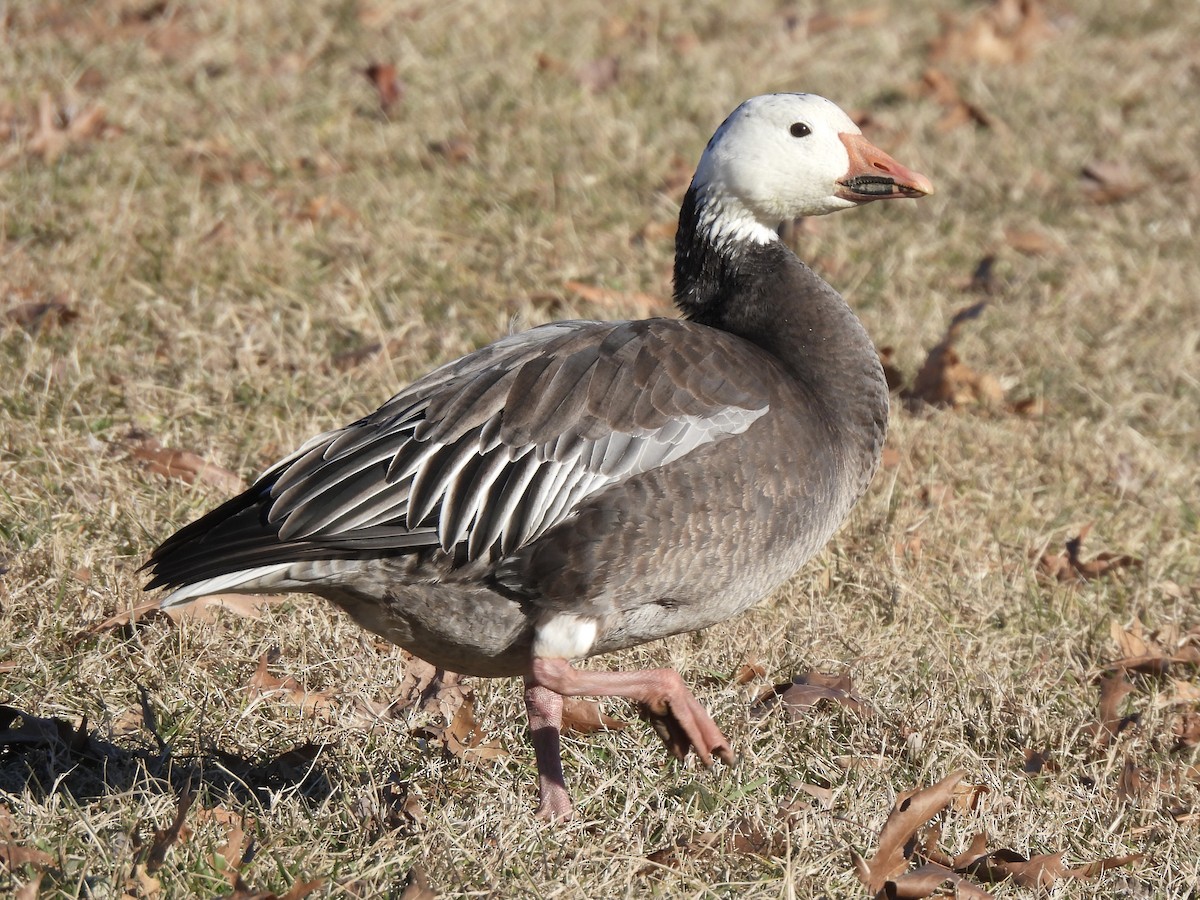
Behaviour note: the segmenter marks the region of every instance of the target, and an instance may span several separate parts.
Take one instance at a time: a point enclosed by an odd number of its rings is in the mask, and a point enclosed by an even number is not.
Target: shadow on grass
[[[183,794],[189,790],[199,792],[207,803],[256,804],[266,810],[281,793],[288,793],[316,806],[332,794],[332,781],[319,760],[326,745],[310,743],[274,755],[247,757],[209,746],[192,756],[177,756],[151,727],[157,747],[124,747],[103,739],[89,729],[86,717],[75,726],[61,719],[39,717],[13,707],[0,705],[0,793],[30,791],[40,798],[61,792],[81,803],[138,792]]]

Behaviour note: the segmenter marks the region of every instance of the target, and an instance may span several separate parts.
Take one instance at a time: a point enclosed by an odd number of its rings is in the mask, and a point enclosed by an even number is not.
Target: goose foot
[[[692,748],[705,766],[713,766],[714,756],[731,765],[737,760],[727,739],[675,670],[663,669],[617,672],[577,670],[562,658],[535,658],[527,682],[563,696],[610,696],[627,698],[636,702],[673,757],[682,760]],[[555,729],[554,736],[554,758],[561,786],[561,766]],[[545,773],[539,754],[539,783]],[[535,753],[539,752],[535,739]],[[528,706],[529,687],[526,693]]]

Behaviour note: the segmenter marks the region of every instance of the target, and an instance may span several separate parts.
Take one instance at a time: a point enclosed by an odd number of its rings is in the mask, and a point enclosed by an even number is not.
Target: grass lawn
[[[415,868],[442,897],[867,897],[850,855],[871,856],[898,795],[961,770],[973,786],[942,818],[940,846],[953,857],[978,833],[1023,856],[1062,852],[1069,867],[1134,853],[1144,859],[1057,885],[1055,896],[1200,896],[1200,6],[1191,0],[874,3],[561,2],[20,0],[0,6],[0,697],[0,894],[30,897],[399,896]],[[517,681],[449,681],[421,704],[422,667],[312,597],[199,609],[176,619],[146,612],[138,568],[154,545],[310,436],[368,413],[416,375],[507,332],[557,318],[668,315],[674,222],[691,171],[715,125],[745,97],[774,90],[817,91],[860,116],[869,139],[936,183],[936,196],[799,223],[788,239],[849,300],[909,387],[958,309],[988,301],[954,336],[949,407],[895,396],[885,469],[830,546],[757,610],[717,628],[593,661],[596,666],[676,665],[744,756],[736,768],[667,764],[655,735],[619,702],[603,709],[629,726],[567,737],[564,760],[579,816],[558,828],[535,820],[535,770]],[[855,702],[755,706],[767,689],[810,672],[851,675]],[[1002,898],[1038,894],[1013,880],[987,885],[978,873],[965,877]]]

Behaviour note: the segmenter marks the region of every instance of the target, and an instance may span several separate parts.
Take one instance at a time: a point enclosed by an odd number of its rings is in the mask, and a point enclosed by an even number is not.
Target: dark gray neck
[[[842,298],[778,239],[764,244],[728,239],[716,242],[699,228],[698,194],[693,186],[685,197],[676,238],[675,301],[689,320],[738,335],[772,354],[821,406],[831,427],[841,433],[844,443],[871,455],[870,472],[881,449],[887,421],[888,391],[877,353],[866,331]]]

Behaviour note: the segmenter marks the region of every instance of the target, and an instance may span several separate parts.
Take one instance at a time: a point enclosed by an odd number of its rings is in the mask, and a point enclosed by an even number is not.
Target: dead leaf
[[[1141,769],[1131,757],[1127,755],[1124,760],[1121,773],[1118,779],[1117,792],[1118,800],[1128,803],[1135,803],[1143,797],[1148,790],[1149,785]]]
[[[320,878],[307,882],[296,882],[288,891],[281,895],[268,891],[257,891],[246,884],[239,876],[235,882],[233,892],[228,895],[226,900],[300,900],[324,885],[325,880]]]
[[[733,683],[737,685],[745,685],[757,679],[764,678],[767,674],[765,666],[760,663],[755,658],[751,658],[738,667],[732,678]]]
[[[1083,527],[1077,536],[1066,541],[1065,552],[1057,555],[1048,553],[1043,554],[1038,563],[1038,571],[1044,576],[1062,583],[1080,583],[1107,575],[1115,575],[1119,570],[1127,568],[1139,568],[1143,561],[1130,555],[1102,552],[1092,559],[1084,562],[1080,557],[1081,545],[1091,528],[1090,524]]]
[[[404,84],[397,76],[397,69],[393,63],[371,63],[362,72],[375,87],[382,112],[387,113],[394,104],[402,99],[404,95]]]
[[[1119,709],[1121,701],[1134,690],[1133,685],[1122,675],[1100,677],[1099,721],[1090,728],[1100,745],[1106,748],[1124,729],[1138,721],[1138,716],[1120,716]]]
[[[69,324],[79,319],[79,313],[60,296],[48,300],[23,302],[10,307],[0,315],[0,322],[6,325],[12,325],[34,334],[43,330]]]
[[[957,771],[931,787],[908,791],[899,795],[892,811],[881,830],[875,854],[868,860],[851,853],[860,880],[867,888],[872,897],[880,895],[888,882],[892,882],[907,870],[916,848],[916,834],[928,821],[940,812],[952,801],[955,789],[964,776],[965,772]]]
[[[185,605],[161,610],[159,598],[146,601],[89,626],[73,639],[75,643],[86,637],[116,632],[134,626],[144,625],[162,619],[177,623],[185,620],[206,623],[218,621],[218,612],[223,611],[244,618],[261,618],[266,606],[287,601],[288,595],[213,594],[197,598]]]
[[[804,24],[806,34],[811,37],[831,31],[844,28],[858,28],[874,26],[884,21],[888,15],[888,8],[880,6],[851,11],[843,14],[825,13],[817,13],[809,17]]]
[[[995,128],[999,122],[979,106],[964,99],[955,83],[938,68],[929,68],[922,75],[921,90],[931,96],[945,111],[936,126],[940,132],[948,132],[962,125],[970,124],[989,129]]]
[[[434,141],[427,144],[427,148],[430,152],[456,164],[463,164],[469,162],[475,155],[475,145],[468,135],[457,135],[440,141]]]
[[[1060,254],[1063,248],[1059,242],[1044,232],[1033,228],[1024,229],[1014,228],[1006,228],[1004,234],[1005,242],[1013,249],[1022,254],[1036,256],[1050,256]]]
[[[332,712],[334,704],[332,691],[321,692],[308,690],[290,676],[279,678],[270,674],[268,670],[269,653],[265,653],[260,656],[256,669],[247,686],[247,691],[251,697],[278,695],[299,707],[304,714],[314,717],[326,715]]]
[[[569,280],[563,284],[566,290],[577,295],[586,301],[616,313],[642,318],[662,314],[671,305],[660,297],[640,292],[621,292],[604,289],[573,280]]]
[[[1093,203],[1106,204],[1122,201],[1144,190],[1145,184],[1128,165],[1116,162],[1096,161],[1085,166],[1081,173],[1081,188],[1085,196]]]
[[[146,850],[139,860],[140,864],[144,865],[146,874],[153,875],[164,863],[167,851],[183,836],[190,832],[185,823],[187,813],[196,796],[195,792],[186,788],[179,801],[175,818],[167,828],[156,830],[154,836]]]
[[[592,60],[577,67],[574,74],[578,82],[591,93],[596,94],[604,92],[617,84],[620,74],[620,61],[619,57],[609,55]]]
[[[1107,668],[1138,672],[1158,676],[1165,676],[1172,665],[1200,665],[1200,649],[1189,635],[1182,635],[1177,627],[1170,627],[1146,636],[1142,622],[1136,618],[1127,628],[1123,627],[1114,619],[1110,626],[1110,634],[1123,656],[1109,664]],[[1200,689],[1191,694],[1191,699],[1200,699]],[[1185,689],[1182,695],[1186,699],[1189,692]],[[1184,682],[1175,682],[1179,687]],[[1096,566],[1094,562],[1085,565]],[[1177,686],[1176,694],[1181,694]]]
[[[1140,861],[1145,855],[1135,854],[1107,858],[1097,862],[1074,868],[1068,868],[1063,861],[1063,852],[1034,855],[1028,858],[1013,850],[1002,848],[988,853],[962,866],[961,871],[990,883],[999,883],[1009,879],[1023,887],[1047,890],[1053,887],[1058,880],[1065,878],[1091,878],[1109,869]]]
[[[39,98],[35,128],[24,148],[28,154],[40,157],[47,164],[53,164],[73,145],[101,135],[105,128],[105,112],[102,106],[85,106],[77,110],[70,106],[62,110],[58,108],[50,94],[43,92]]]
[[[954,346],[963,323],[977,317],[988,303],[984,300],[955,312],[943,340],[929,350],[927,358],[915,377],[912,388],[901,393],[906,400],[959,409],[969,405],[994,405],[1003,400],[1004,391],[995,377],[977,372],[962,361]]]
[[[621,730],[628,727],[626,723],[605,714],[596,700],[574,697],[564,697],[561,730],[563,734],[589,734],[601,731]]]
[[[13,895],[14,900],[37,900],[39,894],[41,882],[44,876],[44,872],[38,870],[29,881],[17,887]]]
[[[1024,760],[1022,771],[1029,774],[1038,774],[1044,771],[1050,773],[1057,771],[1058,767],[1051,758],[1050,750],[1036,751],[1027,747],[1023,752]]]
[[[820,704],[829,703],[843,707],[863,717],[875,715],[871,705],[853,692],[852,678],[849,674],[832,675],[811,671],[795,677],[791,682],[779,684],[760,694],[751,708],[751,715],[761,716],[777,705],[783,705],[788,721],[793,722],[808,714]]]
[[[226,493],[239,493],[245,489],[245,482],[235,473],[206,461],[196,453],[164,447],[157,439],[150,436],[134,433],[128,437],[130,458],[144,463],[147,470],[164,478],[181,480],[189,484],[200,482],[214,487]]]
[[[1200,745],[1200,712],[1189,711],[1179,716],[1172,726],[1172,733],[1176,741],[1176,749],[1182,749],[1191,748]]]
[[[439,896],[430,886],[422,866],[413,866],[408,874],[405,885],[400,895],[400,900],[435,900]]]
[[[1004,65],[1024,61],[1054,32],[1040,0],[995,0],[988,6],[979,10],[964,21],[960,21],[958,16],[948,13],[942,15],[942,34],[931,43],[930,58],[936,61],[961,62],[981,62],[996,65]]]
[[[316,223],[331,220],[340,220],[351,224],[359,222],[360,218],[357,213],[341,201],[326,194],[322,194],[313,198],[294,214],[297,219]]]

